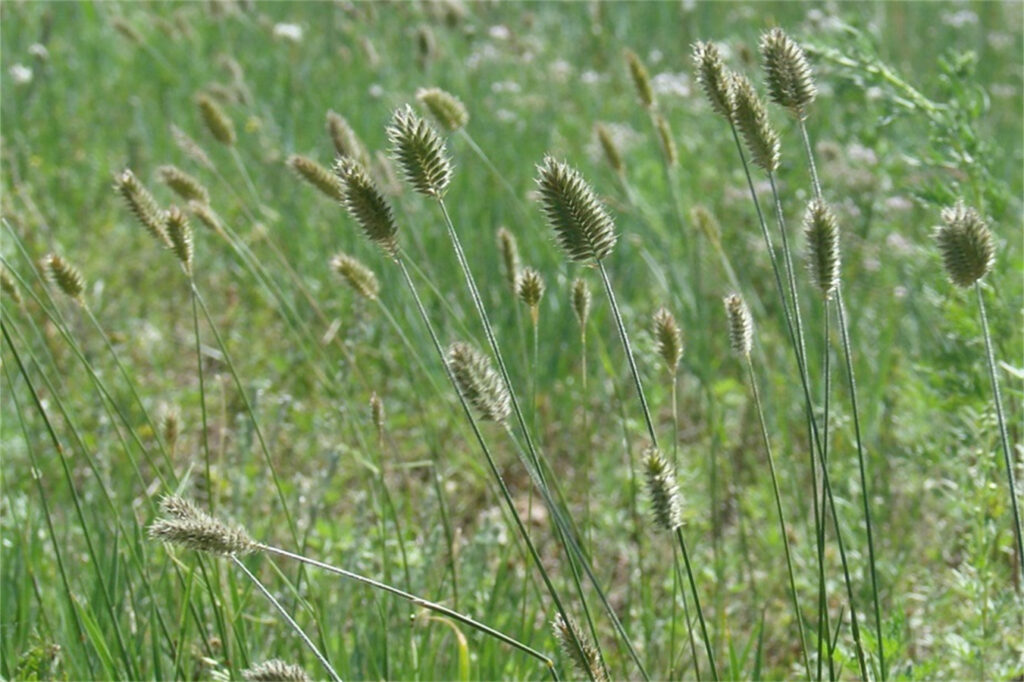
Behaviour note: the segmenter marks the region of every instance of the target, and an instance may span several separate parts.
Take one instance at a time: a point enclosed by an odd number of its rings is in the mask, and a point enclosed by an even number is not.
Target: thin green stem
[[[196,289],[193,277],[189,273],[188,278],[191,296],[191,304],[197,373],[199,389],[201,420],[201,442],[203,450],[205,473],[208,496],[208,503],[212,513],[216,508],[216,486],[212,477],[208,430],[208,415],[206,403],[205,380],[203,368]]]
[[[689,583],[694,600],[702,635],[712,674],[712,679],[716,681],[719,679],[717,668],[710,638],[708,634],[699,596],[684,538],[680,527],[675,528],[675,535],[677,540],[683,557]]]

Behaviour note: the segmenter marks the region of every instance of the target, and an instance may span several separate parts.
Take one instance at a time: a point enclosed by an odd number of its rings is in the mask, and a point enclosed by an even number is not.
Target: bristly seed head
[[[780,28],[775,28],[762,35],[759,45],[769,93],[771,99],[801,119],[807,116],[807,109],[814,100],[817,94],[812,72],[803,49]]]
[[[666,368],[671,373],[675,373],[683,353],[683,348],[681,331],[674,317],[670,311],[663,307],[657,310],[653,316],[654,334],[656,345],[656,349]]]
[[[343,158],[350,157],[354,159],[365,167],[369,166],[369,155],[365,146],[344,117],[333,111],[328,111],[326,118],[327,129],[338,156]]]
[[[164,183],[184,200],[195,200],[208,205],[210,200],[208,191],[198,179],[173,165],[163,165],[156,170]]]
[[[173,251],[187,273],[191,273],[193,256],[193,234],[186,215],[176,206],[172,206],[168,209],[166,225],[168,237],[171,242]]]
[[[388,254],[393,257],[397,254],[398,246],[396,239],[397,228],[390,205],[359,163],[348,156],[338,160],[335,165],[335,171],[342,182],[344,194],[342,203],[363,230],[366,236]]]
[[[166,233],[164,214],[152,194],[141,184],[130,169],[126,169],[115,179],[115,188],[122,196],[129,208],[143,227],[163,246],[169,249],[172,245]]]
[[[0,290],[8,297],[9,297],[15,306],[21,305],[22,301],[21,295],[14,280],[9,274],[5,267],[0,270]]]
[[[235,145],[236,137],[234,125],[231,119],[215,101],[208,94],[199,94],[196,100],[201,116],[207,128],[216,140],[227,146]]]
[[[732,120],[734,106],[730,75],[723,62],[717,47],[712,42],[697,42],[693,47],[693,58],[697,74],[697,79],[714,111],[728,120]]]
[[[379,438],[382,439],[385,425],[385,414],[383,402],[375,391],[371,396],[369,403],[371,412],[371,418],[374,425],[377,430]]]
[[[572,290],[572,306],[581,328],[585,330],[590,310],[592,296],[587,281],[581,278],[576,278],[573,283]]]
[[[734,98],[733,118],[743,137],[754,164],[771,173],[778,169],[780,158],[780,145],[779,136],[770,123],[765,106],[758,96],[752,84],[744,75],[732,74],[730,79]]]
[[[840,239],[838,223],[829,205],[822,199],[816,198],[809,203],[804,216],[803,228],[807,246],[808,266],[812,282],[820,291],[826,300],[830,299],[839,284],[840,260]]]
[[[504,227],[500,227],[497,232],[497,241],[504,268],[504,273],[510,290],[515,294],[520,271],[520,259],[518,251],[517,241],[512,233]]]
[[[576,261],[600,260],[610,253],[617,240],[612,219],[591,188],[578,171],[565,163],[548,156],[538,170],[537,182],[540,192],[542,206],[547,219],[555,231],[557,240],[570,259]]]
[[[595,132],[600,145],[603,151],[606,160],[611,168],[617,173],[621,174],[624,170],[624,162],[620,151],[607,126],[601,122],[595,125]]]
[[[502,380],[494,370],[488,357],[468,344],[457,342],[448,347],[447,362],[452,372],[461,395],[479,412],[482,419],[498,422],[504,422],[510,414],[510,397]]]
[[[177,408],[173,406],[164,406],[163,411],[160,430],[168,447],[173,451],[178,440],[181,430],[181,421],[180,414]]]
[[[210,206],[193,200],[188,202],[187,207],[191,214],[211,230],[219,234],[223,233],[223,228],[219,219]]]
[[[43,266],[47,276],[61,291],[71,298],[81,303],[85,285],[85,281],[79,270],[58,255],[52,253],[43,258]]]
[[[729,332],[730,344],[734,352],[743,357],[749,356],[752,349],[752,336],[753,332],[751,315],[747,306],[741,296],[734,293],[724,298],[724,303],[729,322]]]
[[[537,270],[531,267],[526,267],[520,272],[516,290],[517,295],[523,303],[532,309],[537,308],[545,290],[545,284],[542,276]]]
[[[391,145],[391,154],[400,167],[405,178],[417,192],[432,198],[442,199],[452,178],[452,166],[446,150],[444,142],[432,126],[416,114],[410,106],[406,105],[395,112],[386,132]]]
[[[198,164],[209,170],[214,170],[214,164],[204,149],[192,138],[180,128],[172,123],[170,129],[173,139],[181,151]]]
[[[294,664],[290,664],[278,659],[271,659],[242,671],[243,678],[248,682],[310,682],[310,678],[300,666]]]
[[[678,162],[678,149],[670,126],[667,119],[658,112],[654,118],[655,126],[657,130],[661,147],[664,155],[665,161],[668,166],[675,166]]]
[[[379,284],[376,276],[373,271],[356,259],[344,253],[338,253],[331,260],[331,266],[349,285],[357,293],[370,300],[376,300],[379,293]]]
[[[175,496],[169,496],[162,501],[161,509],[165,517],[156,520],[149,528],[148,532],[150,537],[166,543],[179,545],[192,550],[221,555],[237,555],[244,554],[257,550],[259,546],[242,527],[229,525],[209,515],[188,500]]]
[[[651,499],[653,518],[656,526],[670,532],[682,526],[682,513],[678,490],[674,473],[670,465],[657,448],[651,447],[645,452],[644,463],[648,492]]]
[[[936,228],[934,233],[950,282],[961,287],[968,287],[987,275],[993,266],[995,258],[995,247],[992,233],[987,223],[974,208],[966,206],[961,199],[953,206],[942,209],[941,216],[944,224]]]
[[[565,656],[571,660],[579,673],[585,678],[592,679],[596,682],[606,682],[608,678],[606,676],[597,650],[583,632],[573,620],[567,622],[559,612],[552,623],[553,633]]]
[[[291,155],[287,160],[287,165],[299,176],[326,196],[341,203],[344,197],[341,184],[337,176],[312,159],[298,155]]]
[[[433,87],[419,89],[416,94],[417,100],[427,108],[431,115],[443,129],[449,132],[453,132],[465,126],[469,119],[469,114],[464,104],[452,94],[439,88]]]
[[[645,109],[649,109],[653,107],[655,103],[655,98],[649,74],[645,66],[640,59],[632,50],[627,49],[623,52],[640,102]]]

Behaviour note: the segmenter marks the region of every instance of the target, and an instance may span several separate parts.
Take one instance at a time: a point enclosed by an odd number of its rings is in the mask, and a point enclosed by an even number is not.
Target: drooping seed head
[[[399,247],[396,240],[397,228],[390,205],[359,163],[349,157],[337,160],[335,170],[343,185],[343,205],[362,228],[366,236],[389,255],[394,257]]]
[[[564,654],[573,664],[582,677],[592,679],[596,682],[607,682],[597,649],[573,620],[566,621],[559,612],[552,623],[553,633]]]
[[[648,491],[651,500],[653,520],[658,528],[670,532],[682,526],[682,513],[680,500],[674,472],[671,466],[656,447],[651,447],[645,452],[644,461],[644,466]]]
[[[193,200],[208,204],[210,199],[208,191],[198,179],[173,165],[162,165],[157,170],[158,174],[163,182],[173,191],[186,201]]]
[[[660,144],[664,155],[665,161],[668,166],[675,166],[678,162],[678,149],[670,126],[667,119],[659,113],[654,116],[655,127],[658,133]]]
[[[387,131],[391,147],[391,154],[398,164],[406,180],[418,192],[426,196],[441,199],[444,195],[452,178],[452,166],[442,139],[430,124],[416,114],[410,106],[406,105],[395,112]]]
[[[193,234],[186,215],[176,206],[171,206],[167,212],[167,220],[166,225],[168,237],[172,245],[172,250],[188,274],[192,272],[193,248]]]
[[[570,259],[576,261],[600,260],[610,253],[617,240],[612,219],[589,185],[577,170],[565,163],[548,156],[538,170],[537,182],[545,215],[555,232],[557,240]]]
[[[656,343],[656,350],[663,362],[666,369],[671,373],[675,373],[683,353],[683,348],[681,331],[674,317],[670,311],[663,307],[657,310],[653,317],[654,336]]]
[[[482,419],[503,423],[508,417],[510,412],[510,397],[502,380],[494,370],[488,357],[469,345],[461,342],[455,342],[448,348],[447,363],[452,372],[461,395],[479,412]]]
[[[287,160],[287,165],[301,178],[317,189],[327,197],[339,202],[343,201],[343,193],[341,183],[337,176],[312,159],[299,155],[291,155]]]
[[[600,145],[604,154],[606,160],[611,168],[617,173],[622,173],[624,169],[624,162],[620,151],[607,126],[601,122],[595,125],[595,132]]]
[[[968,287],[987,275],[995,261],[995,247],[991,230],[986,222],[974,208],[966,206],[961,199],[954,206],[943,209],[941,213],[943,225],[936,227],[934,234],[943,260],[943,264],[952,283],[961,287]]]
[[[537,270],[531,267],[526,267],[521,272],[518,281],[516,291],[517,295],[523,303],[532,309],[537,308],[545,290],[545,284],[542,276]]]
[[[160,506],[165,516],[156,520],[149,528],[148,532],[150,537],[168,544],[173,544],[197,551],[221,555],[237,555],[249,553],[258,549],[258,545],[242,527],[229,525],[209,515],[188,500],[175,496],[168,496]]]
[[[592,297],[587,281],[581,278],[576,278],[573,283],[572,292],[572,301],[573,309],[581,328],[585,329],[589,315]]]
[[[752,349],[752,320],[749,310],[742,297],[737,294],[732,294],[723,299],[729,322],[729,334],[730,344],[734,352],[743,357],[749,356]]]
[[[243,678],[248,682],[310,682],[311,679],[301,667],[294,664],[290,664],[278,659],[272,659],[253,666],[242,671]]]
[[[195,162],[201,166],[209,170],[214,170],[214,164],[204,149],[192,138],[180,128],[174,124],[170,124],[170,130],[173,140],[180,150]]]
[[[369,155],[365,146],[344,117],[333,111],[328,111],[326,117],[327,129],[338,156],[343,158],[350,157],[354,159],[365,167],[369,166]]]
[[[331,266],[346,282],[357,293],[370,300],[376,300],[379,293],[379,284],[376,276],[373,271],[356,259],[344,253],[338,253],[330,261]]]
[[[721,57],[717,46],[710,42],[697,42],[693,47],[693,59],[697,75],[697,79],[714,111],[728,120],[732,120],[734,104],[730,77]]]
[[[759,45],[770,99],[801,119],[805,117],[809,106],[815,99],[817,92],[814,82],[813,74],[804,51],[800,45],[794,41],[780,28],[775,28],[762,35]]]
[[[223,228],[219,219],[210,206],[196,201],[190,201],[187,205],[189,212],[197,219],[205,225],[211,230],[218,234],[223,233]]]
[[[632,50],[626,49],[624,54],[630,74],[632,80],[640,102],[645,109],[649,109],[653,107],[655,103],[655,97],[649,74],[646,67],[640,59]]]
[[[5,268],[0,269],[0,291],[12,301],[15,306],[21,305],[22,301],[21,295],[14,280]]]
[[[115,180],[115,188],[121,195],[132,212],[143,227],[163,246],[167,248],[172,246],[166,233],[164,212],[160,208],[152,194],[141,184],[130,169],[125,169]]]
[[[779,137],[769,120],[765,106],[758,96],[751,82],[745,76],[738,74],[731,74],[731,81],[734,100],[733,119],[743,138],[753,162],[760,167],[770,173],[778,169],[780,158],[780,144]]]
[[[520,259],[518,251],[517,241],[512,233],[503,226],[497,232],[497,241],[503,264],[504,272],[510,291],[515,293],[520,271]]]
[[[199,94],[196,100],[203,121],[209,131],[216,140],[227,146],[235,145],[236,137],[234,125],[232,120],[216,102],[208,94]]]
[[[433,87],[419,89],[416,94],[417,100],[424,105],[436,122],[444,129],[449,132],[453,132],[465,126],[469,119],[469,114],[464,104],[452,94],[439,88]]]
[[[840,261],[839,226],[834,214],[828,204],[820,198],[815,198],[809,203],[804,216],[803,227],[807,248],[808,266],[812,282],[819,290],[826,300],[831,298],[839,283]]]
[[[79,270],[58,255],[52,253],[43,258],[43,264],[44,270],[47,276],[64,294],[77,301],[81,302],[85,286],[85,281]]]

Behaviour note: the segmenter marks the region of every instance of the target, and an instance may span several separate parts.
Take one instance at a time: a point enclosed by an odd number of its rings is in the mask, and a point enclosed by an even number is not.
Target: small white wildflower
[[[34,57],[42,61],[48,60],[49,56],[48,49],[42,43],[33,43],[28,49],[28,53]]]
[[[877,162],[877,156],[872,148],[857,143],[853,143],[847,147],[847,154],[850,160],[868,165],[875,165]]]
[[[886,208],[892,211],[905,211],[910,210],[913,206],[911,200],[903,196],[892,196],[885,200],[885,204]]]
[[[304,33],[303,29],[300,25],[291,23],[276,23],[273,28],[273,34],[275,38],[279,38],[291,41],[297,43],[301,41]]]
[[[383,96],[384,92],[383,88],[380,84],[374,83],[369,86],[368,90],[368,94],[373,98],[378,99]]]
[[[505,41],[509,39],[511,35],[510,30],[505,26],[500,24],[489,27],[488,33],[489,37],[495,40]]]
[[[652,89],[659,95],[663,95],[685,97],[689,96],[691,92],[690,76],[684,72],[675,73],[669,72],[664,72],[656,75],[652,78]]]
[[[590,70],[586,70],[580,74],[580,81],[585,84],[590,85],[596,84],[601,81],[601,76],[596,71]]]
[[[31,68],[20,63],[16,63],[9,69],[9,73],[15,84],[25,84],[30,82],[33,77],[33,72]]]

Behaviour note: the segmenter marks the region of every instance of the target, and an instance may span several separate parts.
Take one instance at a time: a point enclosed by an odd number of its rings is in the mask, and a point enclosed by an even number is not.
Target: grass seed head
[[[537,183],[539,187],[542,206],[546,217],[556,233],[557,240],[570,259],[576,261],[600,260],[610,253],[617,240],[612,219],[589,185],[577,170],[565,163],[548,156],[539,168]]]
[[[162,246],[168,248],[172,246],[166,231],[164,213],[152,195],[141,183],[130,169],[125,169],[115,180],[115,187],[139,222]]]
[[[742,297],[737,294],[732,294],[723,299],[729,322],[729,334],[730,344],[734,352],[741,356],[749,356],[752,349],[752,320],[749,310]]]
[[[208,94],[199,94],[196,100],[203,121],[209,131],[217,141],[227,146],[233,146],[236,141],[235,127],[231,119],[217,103]]]
[[[397,227],[390,205],[359,163],[348,157],[337,160],[335,170],[343,185],[343,205],[362,228],[366,236],[390,256],[395,256],[398,250],[397,239]]]
[[[728,120],[732,120],[734,104],[732,88],[730,75],[724,64],[717,47],[712,42],[697,42],[693,47],[693,57],[698,81],[714,111]]]
[[[640,102],[645,109],[651,109],[655,103],[655,97],[649,74],[646,67],[633,50],[625,49],[624,54],[630,74],[632,80]]]
[[[644,463],[648,491],[651,501],[653,518],[656,526],[666,531],[673,531],[682,525],[682,515],[680,499],[674,473],[671,466],[657,448],[651,447],[645,452]]]
[[[187,216],[176,206],[172,206],[168,209],[166,223],[168,237],[172,245],[172,250],[186,271],[191,274],[193,257],[193,235]]]
[[[161,426],[160,430],[166,444],[169,449],[173,450],[179,438],[181,430],[181,423],[180,414],[177,408],[172,406],[165,406],[161,419]]]
[[[310,678],[300,666],[294,664],[290,664],[278,659],[272,659],[253,666],[242,671],[243,678],[248,682],[309,682]]]
[[[803,228],[807,246],[808,266],[812,282],[820,291],[826,300],[832,296],[839,284],[840,260],[839,227],[834,214],[828,204],[819,197],[809,203],[804,216]]]
[[[357,293],[370,300],[376,300],[379,293],[379,283],[373,271],[356,259],[344,253],[338,253],[330,261],[331,266],[346,282]]]
[[[455,379],[460,393],[480,414],[483,419],[498,422],[504,422],[510,414],[510,397],[502,380],[494,370],[488,357],[468,344],[457,341],[448,348],[447,362]]]
[[[385,424],[385,414],[383,402],[375,391],[369,400],[372,421],[380,436],[382,436]]]
[[[762,35],[759,45],[770,99],[790,111],[794,115],[800,118],[805,118],[809,106],[814,100],[817,93],[812,72],[804,50],[780,28],[775,28]]]
[[[21,305],[22,301],[21,295],[14,280],[9,274],[5,268],[0,269],[0,290],[12,301],[15,306]]]
[[[299,155],[291,155],[287,160],[287,164],[298,176],[317,189],[326,196],[341,203],[344,197],[340,180],[336,175],[312,159]]]
[[[43,266],[47,276],[62,292],[71,298],[81,302],[85,286],[85,281],[79,270],[58,255],[51,253],[44,257]]]
[[[675,373],[683,353],[682,335],[676,320],[670,311],[663,307],[657,310],[653,316],[654,332],[657,353],[661,358],[667,370],[671,373]]]
[[[545,284],[542,276],[537,270],[531,267],[525,267],[519,275],[516,291],[517,295],[523,303],[532,309],[536,309],[543,295],[545,288]]]
[[[691,209],[690,216],[690,220],[697,228],[713,245],[721,245],[721,228],[715,217],[706,206],[698,204]]]
[[[157,170],[158,174],[163,182],[184,200],[195,200],[209,205],[210,198],[208,191],[198,179],[173,165],[162,165]]]
[[[572,290],[572,303],[573,309],[581,328],[585,328],[588,320],[592,296],[587,281],[581,278],[576,278],[573,283]]]
[[[503,264],[505,277],[511,291],[515,294],[519,278],[520,270],[520,260],[516,238],[508,229],[502,227],[497,230],[497,241]]]
[[[592,679],[596,682],[605,682],[609,679],[605,676],[598,652],[588,638],[573,620],[566,621],[559,612],[552,623],[553,633],[565,656],[572,661],[578,672],[585,678]]]
[[[464,104],[457,97],[446,91],[435,87],[419,89],[416,94],[417,100],[424,106],[439,125],[448,132],[454,132],[465,126],[469,119],[469,114]]]
[[[178,126],[171,124],[170,130],[175,143],[181,151],[199,165],[209,170],[214,170],[214,164],[204,149],[193,139]]]
[[[654,116],[655,126],[659,135],[659,139],[666,163],[670,166],[675,166],[678,162],[678,149],[668,120],[659,113]]]
[[[751,82],[744,75],[732,74],[731,79],[734,96],[733,118],[742,135],[754,164],[771,173],[777,170],[780,160],[780,143],[778,134],[770,123],[765,106],[758,96]]]
[[[987,223],[975,209],[965,205],[961,199],[954,206],[943,209],[941,215],[944,224],[935,229],[935,236],[942,258],[944,266],[951,282],[960,287],[968,287],[988,274],[994,264],[995,254],[995,247],[991,231]]]
[[[327,130],[338,156],[343,158],[350,157],[354,159],[365,167],[369,165],[369,155],[365,146],[344,117],[333,111],[328,111],[326,117]]]
[[[442,139],[433,127],[406,105],[395,112],[387,131],[391,147],[391,154],[398,164],[406,180],[418,192],[426,196],[441,199],[444,195],[452,178],[452,166]]]
[[[249,553],[258,549],[258,545],[242,527],[229,525],[211,516],[189,501],[176,496],[169,496],[163,500],[161,507],[164,517],[158,519],[148,528],[149,536],[168,544],[173,544],[197,551],[221,555],[237,555]]]
[[[624,162],[620,151],[607,126],[602,123],[595,124],[595,131],[606,160],[611,168],[617,173],[621,174],[624,170]]]
[[[223,233],[223,227],[218,217],[209,205],[192,200],[188,202],[187,207],[191,214],[211,230],[217,233]]]

